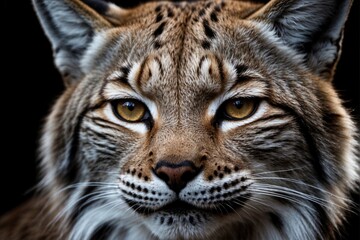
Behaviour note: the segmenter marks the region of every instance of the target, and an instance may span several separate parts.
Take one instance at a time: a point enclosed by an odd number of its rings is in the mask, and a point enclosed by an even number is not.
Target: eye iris
[[[142,103],[134,101],[120,101],[117,106],[117,112],[121,118],[122,118],[127,121],[132,122],[140,121],[144,116],[146,111],[144,106]]]
[[[255,108],[255,104],[253,100],[245,99],[237,99],[235,100],[229,101],[225,106],[225,112],[227,116],[233,119],[239,120],[247,117],[253,113]]]

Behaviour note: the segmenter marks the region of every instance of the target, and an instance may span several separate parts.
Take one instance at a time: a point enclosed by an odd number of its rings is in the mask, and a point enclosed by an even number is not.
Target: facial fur
[[[69,0],[55,2],[40,0],[34,2],[46,32],[53,44],[55,51],[55,61],[68,86],[54,107],[45,127],[41,146],[43,178],[41,191],[45,192],[55,213],[49,228],[65,228],[65,236],[72,239],[331,239],[343,222],[344,215],[349,208],[348,195],[359,179],[354,124],[342,105],[331,83],[340,49],[341,32],[351,1],[272,1],[266,6],[245,1],[151,2],[126,10],[105,2]],[[134,122],[126,121],[114,113],[118,100],[135,100],[144,104],[149,118]],[[234,99],[253,101],[255,106],[253,112],[243,119],[235,120],[223,113],[224,104]],[[324,10],[332,13],[333,20],[323,14],[317,14],[318,26],[310,25],[305,15]],[[47,12],[54,22],[70,19],[53,31],[41,12]],[[65,45],[56,37],[70,27],[76,30],[63,36],[70,39]],[[80,26],[69,18],[79,15],[84,26]],[[319,25],[329,26],[326,32],[320,32]],[[296,29],[291,22],[299,22]],[[80,27],[84,32],[75,32]]]

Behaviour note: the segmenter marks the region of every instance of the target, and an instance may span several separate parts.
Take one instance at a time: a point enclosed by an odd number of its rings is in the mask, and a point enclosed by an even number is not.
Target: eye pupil
[[[234,101],[233,105],[234,103],[234,105],[237,109],[241,109],[244,105],[242,101],[241,100],[238,100]]]
[[[123,105],[123,107],[128,109],[130,111],[134,111],[134,110],[136,106],[136,104],[132,102],[125,102]]]

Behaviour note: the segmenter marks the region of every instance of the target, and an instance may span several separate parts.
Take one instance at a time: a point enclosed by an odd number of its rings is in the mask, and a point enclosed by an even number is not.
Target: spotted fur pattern
[[[33,0],[34,5],[45,31],[53,46],[55,63],[64,78],[67,89],[55,105],[44,128],[41,146],[41,166],[43,177],[38,196],[0,221],[0,239],[7,239],[245,239],[334,239],[351,207],[349,192],[354,190],[359,179],[359,163],[356,156],[356,129],[331,83],[339,56],[343,27],[351,5],[351,0],[272,0],[266,5],[244,1],[149,2],[131,9],[124,9],[113,4],[97,0]],[[173,191],[163,178],[155,173],[156,166],[164,161],[174,165],[185,161],[199,172],[179,190]],[[117,100],[129,98],[144,102],[151,116],[148,121],[132,123],[121,120],[114,114],[111,103]],[[218,117],[219,109],[225,101],[236,98],[257,99],[258,106],[254,114],[244,120],[232,121]]]

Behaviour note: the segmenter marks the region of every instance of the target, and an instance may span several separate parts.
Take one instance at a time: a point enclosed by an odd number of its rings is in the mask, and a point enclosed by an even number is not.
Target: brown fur
[[[245,1],[204,1],[188,3],[150,2],[128,10],[96,1],[69,0],[54,2],[43,0],[35,0],[34,4],[47,34],[54,47],[56,64],[69,87],[55,105],[47,121],[41,146],[43,179],[39,196],[3,219],[0,225],[0,237],[10,239],[159,239],[331,239],[339,229],[349,208],[348,196],[358,180],[358,161],[356,156],[355,127],[337,95],[331,82],[340,51],[342,29],[352,1],[286,1],[274,0],[265,6]],[[150,120],[130,124],[118,118],[112,109],[117,99],[130,99],[141,100],[149,110]],[[166,163],[166,170],[185,162],[198,174],[187,179],[182,189],[175,193],[165,178],[156,172],[159,164]],[[223,113],[223,104],[230,99],[254,99],[258,106],[250,117],[239,120],[229,120]],[[176,200],[186,206],[181,211],[171,204]],[[315,14],[316,19],[309,21],[309,16]],[[48,16],[59,25],[53,26]]]

